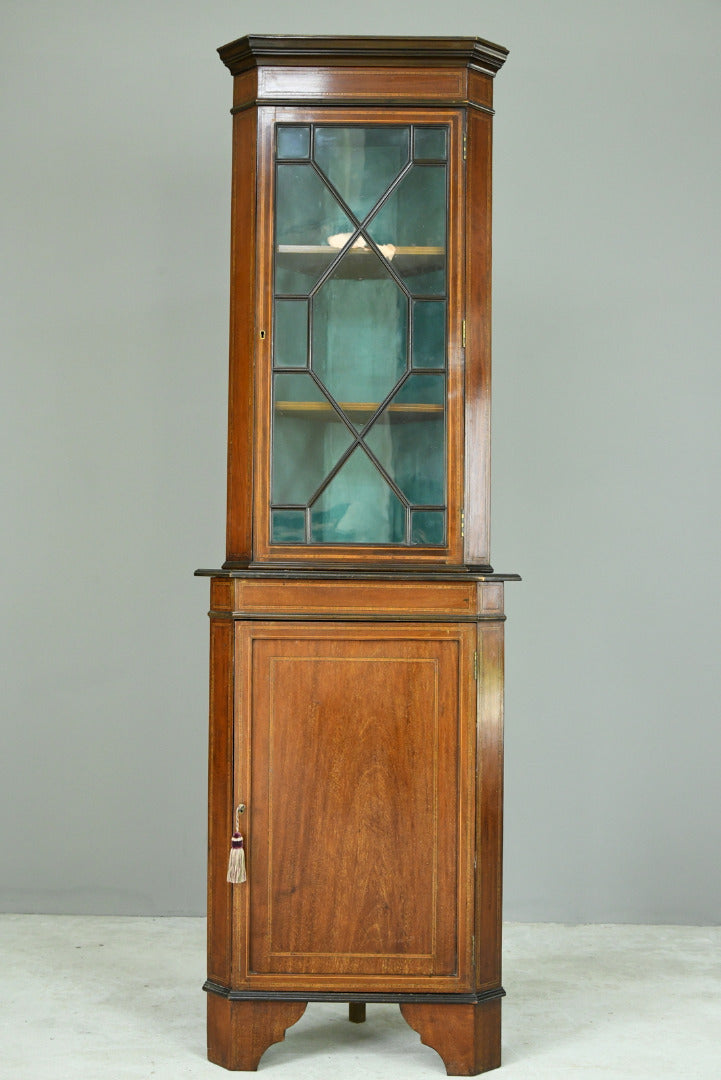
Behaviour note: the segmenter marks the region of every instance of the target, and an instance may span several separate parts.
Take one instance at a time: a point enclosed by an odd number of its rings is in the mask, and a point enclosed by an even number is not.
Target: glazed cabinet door
[[[257,364],[259,417],[255,500],[257,559],[462,562],[461,511],[463,472],[462,241],[462,124],[459,110],[286,110],[262,110],[259,120],[260,206]]]
[[[235,799],[245,804],[248,881],[234,890],[239,940],[234,984],[258,989],[353,990],[458,991],[472,985],[473,882],[475,735],[474,626],[453,624],[341,624],[237,623],[236,652]]]

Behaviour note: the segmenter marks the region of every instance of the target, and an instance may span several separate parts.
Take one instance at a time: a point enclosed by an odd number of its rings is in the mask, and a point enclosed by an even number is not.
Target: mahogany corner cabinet
[[[218,50],[234,82],[227,547],[223,568],[196,572],[210,578],[210,702],[208,954],[208,1057],[229,1070],[252,1070],[312,1001],[349,1003],[349,1020],[361,1022],[367,1002],[394,1002],[423,1042],[436,1049],[450,1075],[474,1075],[500,1065],[502,760],[504,582],[518,575],[494,573],[489,561],[490,255],[492,87],[507,50],[477,38],[300,37],[247,36]]]

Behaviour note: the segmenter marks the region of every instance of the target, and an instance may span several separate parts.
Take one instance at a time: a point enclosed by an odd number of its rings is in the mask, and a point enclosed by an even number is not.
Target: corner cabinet
[[[222,569],[197,571],[211,578],[210,786],[207,1001],[209,1059],[229,1069],[251,1070],[312,1001],[348,1001],[350,1020],[363,1021],[367,1002],[398,1002],[406,1020],[440,1055],[450,1075],[473,1075],[500,1065],[503,588],[514,575],[493,573],[489,560],[490,226],[492,85],[507,51],[480,39],[252,37],[218,50],[234,78],[227,552]]]

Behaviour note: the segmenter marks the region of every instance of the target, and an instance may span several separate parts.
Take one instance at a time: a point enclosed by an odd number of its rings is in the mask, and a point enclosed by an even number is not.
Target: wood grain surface
[[[473,801],[475,774],[474,626],[457,624],[347,625],[237,623],[236,667],[249,674],[236,684],[236,772],[246,778],[236,782],[236,800],[247,803],[248,888],[245,894],[250,919],[246,960],[237,985],[317,989],[382,989],[400,980],[409,990],[468,989],[471,984],[472,919]]]
[[[501,999],[475,1004],[429,1004],[401,1003],[400,1009],[408,1024],[419,1033],[422,1042],[436,1050],[443,1060],[448,1076],[473,1076],[499,1067],[501,1063]]]
[[[263,1053],[272,1045],[284,1039],[286,1030],[300,1019],[306,1008],[306,1002],[231,1001],[211,993],[207,995],[207,1038],[208,1060],[232,1071],[256,1071]]]

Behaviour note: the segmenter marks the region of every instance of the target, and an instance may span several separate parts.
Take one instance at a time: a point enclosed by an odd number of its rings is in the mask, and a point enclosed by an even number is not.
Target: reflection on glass
[[[310,125],[286,125],[277,125],[276,131],[277,135],[277,159],[303,159],[309,157],[310,149]]]
[[[315,543],[364,543],[368,544],[403,543],[405,535],[405,512],[401,503],[362,449],[357,446],[311,508],[311,541]]]
[[[411,516],[411,542],[415,544],[442,545],[445,541],[445,511],[436,511],[414,510]]]
[[[445,430],[443,405],[445,380],[443,375],[411,375],[367,433],[365,441],[380,463],[411,505],[443,505],[445,501]]]
[[[414,160],[438,160],[442,161],[446,159],[446,127],[416,126],[414,136]]]
[[[275,329],[273,341],[273,362],[276,367],[305,367],[307,363],[308,302],[304,300],[289,300],[277,299],[275,305]]]
[[[407,411],[411,409],[416,405],[429,407],[425,411],[422,407],[420,412],[424,411],[443,415],[444,409],[445,377],[440,374],[424,374],[418,373],[409,376],[392,400],[391,404],[398,407],[405,406]]]
[[[379,245],[392,244],[396,247],[393,263],[413,295],[443,295],[445,291],[446,199],[446,167],[442,165],[413,165],[370,221],[367,234]]]
[[[271,542],[276,543],[303,543],[305,539],[305,509],[295,509],[293,510],[273,510],[271,514]]]
[[[332,260],[337,257],[338,251],[328,245],[328,236],[351,231],[352,225],[337,201],[310,164],[278,164],[277,169],[275,291],[280,294],[307,294]]]
[[[413,333],[412,364],[413,368],[436,368],[441,369],[445,367],[445,344],[446,340],[445,301],[413,301]]]
[[[346,126],[320,125],[316,127],[314,158],[343,200],[360,221],[364,219],[409,160],[409,128],[382,125],[366,126]]]
[[[315,295],[313,304],[312,369],[339,403],[361,403],[377,405],[385,399],[406,369],[408,306],[406,297],[374,252],[361,257],[375,264],[378,276],[358,281],[345,279],[343,270],[345,261],[357,258],[350,250]],[[359,417],[355,410],[348,413],[353,422],[363,426],[367,417]]]
[[[271,500],[274,505],[305,505],[352,442],[352,436],[327,399],[318,388],[309,374],[275,374],[274,381]]]

